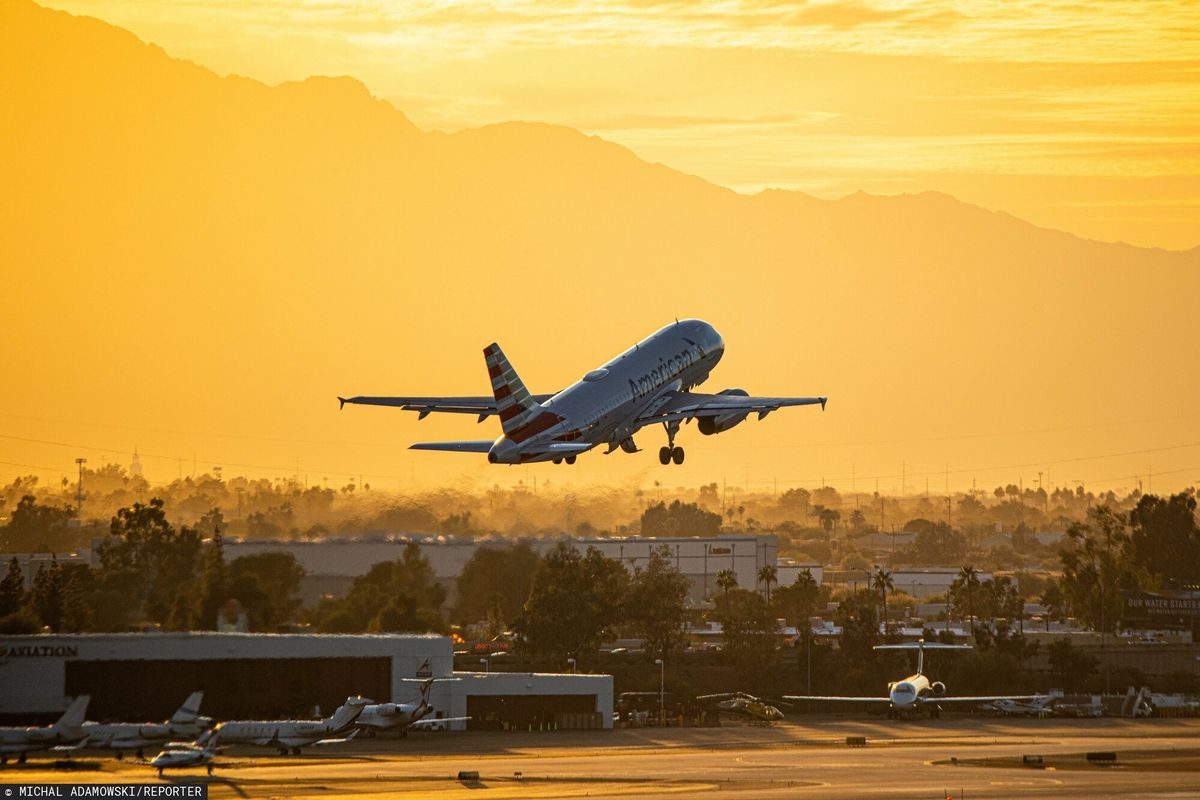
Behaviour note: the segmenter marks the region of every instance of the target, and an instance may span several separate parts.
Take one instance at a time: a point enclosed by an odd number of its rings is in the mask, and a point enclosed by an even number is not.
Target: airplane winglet
[[[825,409],[828,398],[826,397],[820,397],[819,400],[820,400],[820,404],[823,412]]]
[[[340,397],[340,396],[337,398],[339,402],[339,410],[340,410],[344,409],[344,406],[346,402],[346,398]]]

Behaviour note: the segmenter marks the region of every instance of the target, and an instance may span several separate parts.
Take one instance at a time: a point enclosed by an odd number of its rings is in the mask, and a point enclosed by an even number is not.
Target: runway
[[[430,798],[643,798],[673,796],[844,798],[1104,798],[1194,798],[1200,796],[1200,720],[1000,720],[968,718],[893,722],[838,718],[762,725],[735,724],[705,729],[640,729],[605,732],[412,734],[407,740],[377,739],[309,750],[301,757],[274,757],[268,751],[238,748],[223,753],[212,778],[200,768],[168,773],[165,781],[208,782],[212,798],[337,798],[376,795]],[[97,771],[65,772],[47,769],[50,759],[0,771],[0,781],[159,781],[151,767],[84,755],[76,760],[97,764]],[[1116,765],[1092,766],[1082,757],[1089,751],[1115,751]],[[1042,755],[1044,769],[1019,766],[1023,755]],[[847,747],[846,736],[866,736],[866,747]],[[479,780],[458,780],[459,771],[478,771]]]

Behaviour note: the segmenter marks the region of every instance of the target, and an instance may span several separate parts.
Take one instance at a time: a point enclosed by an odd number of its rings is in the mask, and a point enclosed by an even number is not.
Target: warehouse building
[[[0,636],[0,723],[14,724],[51,721],[66,707],[69,697],[91,694],[88,719],[137,721],[166,719],[192,690],[204,690],[203,713],[216,719],[271,719],[329,714],[349,696],[362,695],[378,702],[407,702],[416,698],[422,681],[435,678],[431,696],[435,717],[471,717],[489,722],[478,727],[525,727],[567,717],[582,726],[612,728],[612,676],[453,672],[452,640],[432,635],[370,635],[254,634],[203,632]]]

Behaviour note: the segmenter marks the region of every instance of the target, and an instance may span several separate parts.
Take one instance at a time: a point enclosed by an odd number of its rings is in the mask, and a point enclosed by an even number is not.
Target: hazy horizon
[[[12,189],[4,192],[8,391],[0,400],[0,479],[34,472],[74,478],[76,456],[125,464],[136,447],[153,482],[223,469],[268,477],[297,476],[313,485],[359,477],[380,487],[512,485],[523,479],[582,485],[698,486],[715,480],[760,491],[827,484],[845,491],[915,492],[1007,484],[1171,491],[1200,480],[1199,389],[1187,355],[1200,249],[1178,252],[1094,243],[1048,229],[1040,216],[1009,209],[1043,228],[938,194],[859,195],[827,202],[792,193],[733,194],[703,170],[650,164],[621,147],[562,128],[513,123],[441,134],[422,131],[399,109],[346,80],[311,80],[269,88],[178,61],[116,29],[11,0],[3,67],[16,78],[0,99],[22,124],[2,133]],[[337,394],[486,394],[482,347],[497,339],[533,392],[555,391],[676,317],[704,317],[724,335],[728,351],[704,390],[741,387],[758,394],[828,394],[828,411],[784,410],[712,438],[683,427],[688,464],[664,469],[655,458],[662,431],[646,428],[637,437],[640,455],[587,453],[576,466],[495,467],[468,455],[408,452],[412,441],[494,437],[495,423],[368,408],[337,409]],[[1184,146],[1168,169],[1190,187],[1190,159]],[[120,2],[58,6],[132,10]]]

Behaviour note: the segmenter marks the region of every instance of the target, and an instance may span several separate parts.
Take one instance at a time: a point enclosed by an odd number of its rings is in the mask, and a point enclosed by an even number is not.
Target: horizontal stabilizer
[[[421,442],[410,445],[409,449],[453,452],[476,453],[488,453],[493,445],[493,440],[467,440],[463,441],[431,442]]]

